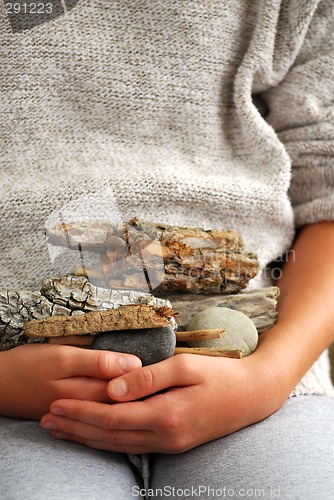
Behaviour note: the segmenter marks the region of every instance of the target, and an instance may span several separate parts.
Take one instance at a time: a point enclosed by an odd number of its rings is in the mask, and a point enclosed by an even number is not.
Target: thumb
[[[149,365],[117,378],[108,383],[107,390],[108,394],[111,399],[119,401],[132,401],[158,392],[171,387],[178,387],[198,384],[202,380],[202,376],[198,367],[200,356],[188,354],[180,354],[155,364]]]

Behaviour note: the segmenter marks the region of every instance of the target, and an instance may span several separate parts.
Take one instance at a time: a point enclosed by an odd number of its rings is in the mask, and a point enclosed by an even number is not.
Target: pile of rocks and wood
[[[238,357],[248,355],[256,349],[258,334],[276,323],[277,287],[248,291],[242,291],[258,271],[259,265],[255,255],[246,251],[241,236],[235,231],[205,230],[197,228],[185,228],[141,222],[134,219],[127,224],[79,223],[62,224],[50,229],[47,233],[49,244],[65,246],[77,252],[88,251],[100,254],[101,269],[73,269],[76,274],[45,279],[39,291],[0,291],[0,349],[4,350],[30,342],[46,342],[135,353],[142,359],[143,364],[149,364],[181,352]]]

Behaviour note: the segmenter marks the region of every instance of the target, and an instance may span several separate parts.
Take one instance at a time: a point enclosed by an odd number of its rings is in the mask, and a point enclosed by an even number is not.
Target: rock
[[[172,326],[167,326],[162,328],[157,328],[130,330],[111,332],[98,334],[95,338],[93,344],[93,349],[107,350],[132,354],[136,355],[141,359],[143,366],[159,362],[169,357],[173,356],[176,343],[176,337]]]
[[[242,312],[223,307],[209,307],[195,315],[185,328],[189,331],[194,330],[201,330],[217,328],[224,328],[225,332],[220,339],[201,341],[194,341],[187,343],[192,347],[217,347],[229,350],[240,350],[245,357],[250,354],[256,349],[258,341],[258,334],[256,328],[251,320]]]

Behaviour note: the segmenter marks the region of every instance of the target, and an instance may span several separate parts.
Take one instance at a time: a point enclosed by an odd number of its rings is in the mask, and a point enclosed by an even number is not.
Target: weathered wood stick
[[[48,343],[55,344],[64,345],[68,345],[84,347],[92,346],[94,338],[94,336],[92,335],[72,335],[70,336],[56,337],[52,337],[48,338]]]
[[[179,347],[175,347],[174,355],[185,353],[192,354],[211,356],[218,357],[223,357],[236,358],[241,359],[243,356],[241,350],[231,350],[229,351],[221,349],[215,348],[197,348]]]
[[[68,316],[53,316],[38,320],[33,320],[29,321],[24,324],[24,331],[28,338],[43,338],[59,336],[68,336],[78,334],[86,334],[98,332],[104,332],[116,330],[127,330],[145,328],[158,328],[169,325],[169,319],[173,317],[173,313],[172,309],[165,307],[156,308],[150,305],[134,304],[135,305],[122,306],[118,308],[101,311],[94,311],[83,314]]]
[[[180,342],[185,342],[195,340],[205,340],[216,339],[221,337],[225,331],[224,329],[211,329],[207,330],[181,331],[175,332],[176,340]],[[94,335],[71,335],[67,336],[55,337],[50,337],[47,342],[54,344],[58,344],[78,346],[88,346],[93,345]]]
[[[180,342],[186,342],[196,340],[200,341],[203,340],[208,340],[221,338],[225,332],[225,328],[219,329],[198,330],[188,331],[175,331],[176,336],[176,340]]]

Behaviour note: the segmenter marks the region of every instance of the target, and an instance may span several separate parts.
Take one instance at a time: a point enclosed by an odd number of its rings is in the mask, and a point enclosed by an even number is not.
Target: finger
[[[75,399],[110,403],[111,401],[107,393],[107,380],[103,380],[91,377],[69,377],[71,378],[57,380],[55,384],[56,392],[60,397],[68,399]]]
[[[111,444],[103,441],[89,440],[88,439],[69,435],[55,431],[56,432],[52,432],[52,436],[57,439],[66,440],[88,446],[88,447],[100,450],[112,451],[122,453],[137,454],[150,453],[148,452],[162,453],[164,450],[160,448],[154,448],[150,446],[144,445],[130,445],[132,444],[123,445]]]
[[[111,381],[107,386],[107,390],[110,398],[120,401],[129,401],[141,398],[171,387],[178,387],[198,384],[203,378],[201,371],[201,363],[200,356],[185,354],[181,354],[158,363],[143,367]]]
[[[70,436],[71,438],[82,439],[89,441],[103,442],[107,444],[109,449],[113,449],[113,446],[142,445],[154,446],[154,442],[155,436],[153,432],[145,430],[111,430],[92,425],[58,416],[49,421],[47,417],[42,419],[41,424],[43,428],[52,430],[52,433],[56,438],[58,433]]]
[[[66,378],[76,376],[84,376],[105,379],[110,379],[128,372],[141,366],[141,360],[135,356],[127,354],[98,350],[83,349],[75,347],[68,347],[61,351],[61,360],[60,358],[62,378]],[[62,346],[54,346],[57,347],[64,347]]]
[[[107,430],[150,430],[154,421],[158,419],[155,408],[144,401],[131,402],[120,404],[107,405],[103,403],[92,401],[68,400],[61,399],[52,403],[50,407],[50,413],[44,416],[42,422],[51,421],[56,422],[58,416],[96,426],[100,427]]]

